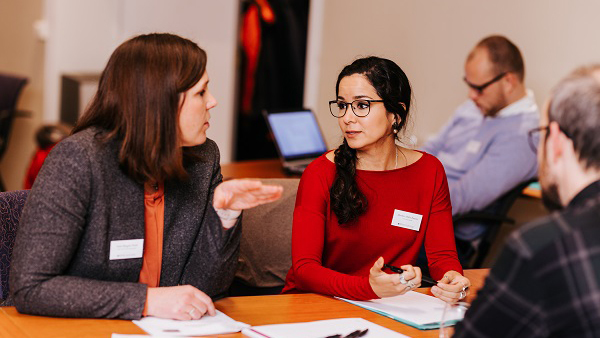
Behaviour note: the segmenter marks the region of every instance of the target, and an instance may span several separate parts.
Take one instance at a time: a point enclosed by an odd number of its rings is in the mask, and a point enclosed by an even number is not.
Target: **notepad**
[[[364,338],[374,337],[379,338],[408,338],[408,336],[403,335],[361,318],[343,318],[341,319],[336,319],[297,323],[256,326],[249,328],[243,328],[242,333],[248,337],[255,338],[321,338],[338,334],[342,335],[346,335],[357,330],[369,329]]]
[[[197,320],[192,320],[184,321],[151,317],[146,317],[140,320],[135,320],[132,322],[148,333],[153,336],[195,336],[208,335],[223,334],[239,332],[244,328],[250,325],[232,320],[232,318],[217,310],[214,317],[207,315]]]
[[[421,330],[436,329],[440,327],[442,317],[445,305],[445,302],[437,298],[409,290],[406,294],[393,297],[378,299],[367,301],[357,301],[336,297],[339,299],[364,308]],[[447,321],[448,325],[452,325],[461,320],[463,316],[457,315],[448,317]]]

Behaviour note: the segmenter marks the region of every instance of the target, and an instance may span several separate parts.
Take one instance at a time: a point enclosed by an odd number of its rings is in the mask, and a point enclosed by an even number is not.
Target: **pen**
[[[402,274],[405,271],[395,266],[388,264],[384,264],[384,268],[387,268],[392,271],[396,273]],[[437,281],[431,278],[426,276],[422,276],[421,279],[421,280],[434,285],[437,285]]]

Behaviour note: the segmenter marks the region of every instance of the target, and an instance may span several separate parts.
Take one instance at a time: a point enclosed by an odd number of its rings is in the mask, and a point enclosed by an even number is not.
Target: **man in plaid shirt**
[[[545,205],[562,208],[544,218],[526,225],[511,235],[503,251],[480,292],[462,322],[456,325],[456,337],[600,337],[600,65],[578,69],[556,87],[540,121],[541,126],[531,131],[529,137],[539,138],[538,154],[539,177]]]

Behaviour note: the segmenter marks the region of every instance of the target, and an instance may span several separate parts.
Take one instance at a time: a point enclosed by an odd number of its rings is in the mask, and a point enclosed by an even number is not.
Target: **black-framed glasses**
[[[498,75],[489,81],[481,85],[476,85],[470,82],[465,78],[467,77],[463,77],[463,81],[471,88],[476,91],[477,91],[478,94],[482,94],[483,91],[489,86],[494,83],[498,81],[508,73],[504,72]]]
[[[539,132],[544,131],[548,132],[550,127],[547,125],[545,126],[537,127],[532,129],[528,131],[528,142],[531,149],[534,153],[537,153],[537,146],[539,139]],[[560,130],[567,138],[572,139],[571,135],[563,128],[560,125],[559,128]]]
[[[539,135],[541,131],[548,131],[549,127],[548,125],[544,126],[538,127],[532,129],[528,131],[528,142],[531,149],[534,153],[537,153],[537,146],[539,139]]]
[[[351,103],[339,100],[329,101],[329,105],[330,111],[333,116],[337,118],[342,118],[346,113],[348,109],[348,106],[350,106],[354,114],[358,117],[364,117],[369,114],[370,110],[371,103],[376,102],[384,102],[384,100],[375,100],[360,99],[352,101]]]

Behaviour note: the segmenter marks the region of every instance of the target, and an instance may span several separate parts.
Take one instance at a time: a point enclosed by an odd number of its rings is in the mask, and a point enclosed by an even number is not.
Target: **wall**
[[[526,62],[526,84],[536,93],[537,101],[541,105],[556,82],[576,66],[594,61],[600,62],[600,46],[598,42],[600,2],[591,0],[580,0],[573,2],[558,0],[537,0],[521,1],[515,0],[493,1],[466,0],[454,1],[439,0],[423,1],[401,0],[373,0],[368,2],[359,0],[313,0],[324,12],[313,15],[322,18],[322,37],[309,39],[309,49],[319,62],[308,63],[308,75],[312,74],[312,66],[320,69],[319,76],[307,77],[307,87],[318,87],[318,101],[307,97],[306,105],[315,109],[329,146],[336,147],[341,139],[336,119],[330,116],[326,102],[335,97],[335,81],[340,70],[358,56],[376,55],[392,59],[404,69],[412,83],[415,96],[415,108],[412,112],[414,127],[408,132],[416,135],[420,143],[440,128],[466,96],[466,87],[462,81],[464,60],[468,52],[482,37],[497,33],[506,35],[520,47]]]
[[[3,47],[0,53],[0,72],[28,77],[29,81],[21,94],[17,108],[29,112],[30,116],[25,118],[21,117],[15,119],[8,147],[0,164],[0,171],[7,190],[22,189],[25,171],[35,148],[34,134],[42,119],[43,103],[44,44],[36,36],[33,27],[34,22],[41,19],[43,15],[43,0],[22,1],[0,0],[0,42]]]
[[[44,98],[45,121],[55,121],[59,119],[60,75],[69,72],[101,72],[112,52],[120,43],[137,34],[155,32],[169,32],[181,35],[196,42],[207,51],[209,58],[208,70],[211,80],[211,90],[219,102],[218,107],[212,110],[211,127],[208,132],[208,136],[216,141],[220,148],[222,162],[230,162],[232,150],[234,98],[238,7],[238,1],[184,0],[161,1],[157,0],[46,0],[46,10],[50,33],[47,44],[46,75],[46,94]]]

